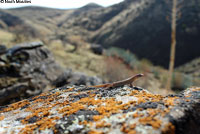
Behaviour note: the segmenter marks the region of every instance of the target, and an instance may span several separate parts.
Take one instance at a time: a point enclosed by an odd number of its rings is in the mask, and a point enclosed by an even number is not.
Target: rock
[[[67,85],[67,84],[72,85],[97,85],[102,83],[102,80],[100,78],[96,77],[91,77],[84,74],[85,73],[72,72],[72,70],[68,69],[70,70],[67,70],[63,73],[54,81],[53,80],[53,85],[56,85],[54,86],[59,87]]]
[[[59,76],[58,76],[56,80],[52,82],[53,85],[57,87],[59,87],[63,86],[67,84],[67,79],[69,79],[72,75],[72,70],[70,69],[65,71]]]
[[[90,48],[95,54],[97,54],[102,55],[103,53],[103,47],[101,45],[97,44],[92,44]]]
[[[82,73],[76,73],[71,70],[64,70],[55,62],[53,57],[49,50],[40,42],[33,42],[29,43],[19,44],[7,50],[4,54],[0,55],[0,105],[4,105],[24,99],[34,95],[37,95],[47,90],[47,88],[54,86],[59,87],[69,84],[70,85],[94,85],[101,84],[102,80],[96,77],[91,77],[86,75]]]
[[[55,80],[61,73],[62,75],[63,70],[54,60],[53,56],[41,42],[30,42],[32,43],[27,43],[15,45],[15,46],[9,49],[2,55],[0,57],[1,64],[0,65],[0,105],[4,105],[10,103],[14,101],[18,101],[22,99],[27,98],[34,95],[37,95],[45,90],[45,87],[51,85],[51,82]]]
[[[129,87],[127,86],[115,88],[108,90],[95,88],[91,88],[83,86],[67,86],[69,87],[58,88],[31,98],[6,106],[0,108],[0,133],[68,133],[73,134],[78,133],[82,134],[83,133],[140,133],[138,134],[154,133],[158,134],[165,133],[178,133],[185,134],[189,133],[196,134],[200,134],[200,128],[199,130],[200,122],[199,120],[200,116],[200,88],[190,88],[177,95],[171,95],[165,96],[153,94],[142,88]]]
[[[5,45],[1,45],[0,43],[0,55],[6,52],[7,49]]]
[[[30,42],[32,43],[28,43],[20,44],[16,45],[9,49],[7,51],[6,55],[8,58],[13,56],[18,52],[24,50],[29,50],[43,46],[43,43],[41,42]]]
[[[68,83],[70,83],[72,85],[95,85],[103,83],[102,82],[102,80],[100,78],[96,77],[92,77],[88,76],[83,73],[76,72],[71,75],[73,76],[68,79]]]

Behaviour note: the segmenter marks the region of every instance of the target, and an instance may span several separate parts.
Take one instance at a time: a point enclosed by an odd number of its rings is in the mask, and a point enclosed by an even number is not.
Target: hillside
[[[5,10],[0,10],[1,23],[0,35],[1,33],[0,42],[1,44],[5,44],[8,48],[19,43],[39,40],[44,42],[44,43],[53,54],[57,62],[64,68],[71,69],[75,72],[83,72],[90,76],[99,76],[106,82],[111,82],[121,80],[130,76],[133,74],[142,73],[147,74],[146,81],[137,85],[155,90],[153,92],[165,94],[169,93],[169,91],[157,89],[164,89],[167,77],[168,77],[167,71],[161,67],[156,67],[147,60],[142,58],[148,58],[155,64],[162,65],[166,67],[168,63],[168,58],[170,39],[170,22],[166,20],[167,13],[167,7],[165,2],[154,0],[139,0],[129,1],[127,0],[120,3],[106,8],[95,4],[90,4],[78,9],[68,10],[63,10],[39,7],[27,7]],[[191,75],[184,75],[185,71],[180,71],[184,73],[175,72],[174,76],[172,88],[179,91],[193,85],[199,86],[200,81],[199,76],[195,77]],[[187,56],[190,58],[196,55],[198,39],[194,38],[198,33],[198,29],[196,34],[190,34],[184,38],[181,37],[181,41],[184,41],[191,37],[193,39],[188,49],[185,41],[180,45],[178,44],[178,54],[182,56],[181,60],[187,62]],[[100,55],[93,52],[90,46],[97,46],[99,44],[107,48]],[[182,25],[182,21],[181,24],[179,19],[178,26]],[[196,25],[191,17],[192,24]],[[180,63],[180,59],[178,56],[177,62]],[[190,32],[191,28],[187,27]],[[104,49],[100,47],[99,49]],[[119,49],[120,47],[124,49]]]
[[[137,54],[141,58],[147,58],[151,60],[154,64],[163,66],[168,67],[169,56],[170,40],[170,20],[168,19],[170,15],[170,4],[168,4],[164,1],[156,0],[127,0],[123,2],[107,8],[101,9],[83,14],[76,18],[73,24],[87,30],[91,33],[91,42],[95,42],[101,44],[105,47],[115,46],[123,48],[128,49]],[[181,16],[177,18],[177,41],[176,66],[183,64],[199,56],[198,50],[200,41],[198,37],[200,29],[200,19],[199,15],[200,10],[199,6],[200,4],[200,0],[184,1],[181,5],[182,8],[180,10]],[[68,25],[67,23],[64,25]]]
[[[178,71],[186,74],[187,74],[191,75],[195,77],[200,77],[200,58],[197,58],[193,60],[192,61],[181,66],[175,69]]]
[[[114,46],[129,50],[134,53],[140,58],[148,58],[153,64],[163,66],[167,68],[169,59],[170,37],[170,4],[164,1],[156,0],[126,0],[122,2],[106,8],[100,6],[93,3],[78,9],[68,10],[63,10],[39,7],[29,7],[6,10],[1,10],[1,15],[3,11],[9,14],[7,19],[15,17],[17,21],[13,25],[18,24],[26,26],[19,28],[21,33],[24,31],[26,36],[33,36],[42,40],[49,41],[57,39],[61,40],[65,45],[72,36],[79,36],[87,42],[100,44],[106,48]],[[184,0],[181,5],[180,12],[177,23],[177,43],[176,66],[179,66],[192,60],[200,56],[198,50],[199,50],[200,18],[199,14],[200,12],[200,0],[192,0],[190,1]],[[0,26],[3,27],[5,23],[9,28],[10,26],[6,20],[1,18]]]
[[[37,7],[31,6],[33,7],[29,7],[17,8],[8,10],[8,12],[14,15],[19,17],[23,20],[30,26],[34,28],[36,30],[41,34],[45,36],[55,33],[57,29],[57,24],[64,18],[68,17],[68,16],[71,12],[71,10],[62,10],[50,8]]]
[[[6,28],[15,26],[17,24],[22,24],[23,26],[23,22],[21,18],[8,13],[4,10],[0,10],[0,28],[4,29],[2,28],[6,29]]]

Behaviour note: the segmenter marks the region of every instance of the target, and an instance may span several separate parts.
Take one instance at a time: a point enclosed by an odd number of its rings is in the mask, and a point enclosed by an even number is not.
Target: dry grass
[[[103,57],[98,55],[96,55],[90,52],[87,48],[83,49],[83,47],[79,52],[79,50],[72,53],[69,51],[73,50],[73,45],[68,44],[64,46],[65,45],[62,45],[61,41],[58,40],[53,42],[49,45],[49,48],[53,53],[56,60],[63,68],[71,68],[73,71],[78,72],[83,72],[91,76],[96,76],[94,75],[101,76],[104,66]]]
[[[12,33],[2,30],[0,30],[0,43],[2,44],[6,44],[4,45],[10,44],[13,39],[14,39],[14,35]]]

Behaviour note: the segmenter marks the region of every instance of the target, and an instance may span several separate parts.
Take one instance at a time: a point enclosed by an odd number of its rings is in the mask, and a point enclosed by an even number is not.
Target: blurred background
[[[172,76],[171,89],[166,89],[167,80],[169,76],[168,71],[171,43],[172,0],[77,0],[73,1],[67,0],[57,0],[56,3],[48,0],[31,0],[31,3],[0,3],[0,92],[1,105],[7,104],[13,102],[44,92],[53,88],[73,84],[93,85],[120,80],[141,72],[146,75],[134,84],[140,86],[149,90],[154,93],[163,94],[177,93],[191,86],[200,86],[200,0],[177,0],[176,25],[176,37],[175,66],[174,72]],[[32,48],[21,47],[21,49],[17,49],[17,53],[23,53],[19,56],[14,53],[10,57],[9,53],[15,46],[15,53],[17,44],[35,42],[42,41],[44,45],[40,52],[48,57],[52,57],[51,61],[47,58],[37,59],[39,55],[38,51],[30,53]],[[54,61],[59,71],[46,67]],[[29,71],[24,71],[25,65]],[[29,58],[37,55],[35,59]],[[48,61],[47,65],[44,60]],[[37,75],[33,76],[37,71]],[[37,64],[37,67],[33,67]]]

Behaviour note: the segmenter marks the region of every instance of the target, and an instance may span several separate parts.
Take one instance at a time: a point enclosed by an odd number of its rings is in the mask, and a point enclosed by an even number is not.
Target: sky
[[[15,3],[5,3],[6,0],[0,0],[0,9],[1,8],[12,8],[26,6],[39,6],[55,8],[65,9],[74,8],[78,8],[83,6],[89,3],[96,3],[105,7],[118,3],[124,0],[27,0],[32,2],[30,3],[16,3],[17,0],[7,0],[10,1],[15,1]],[[28,1],[26,0],[19,0],[22,1]],[[4,3],[1,2],[2,1],[4,1]]]

